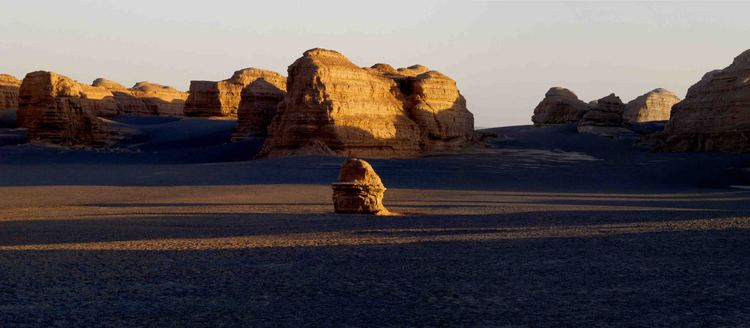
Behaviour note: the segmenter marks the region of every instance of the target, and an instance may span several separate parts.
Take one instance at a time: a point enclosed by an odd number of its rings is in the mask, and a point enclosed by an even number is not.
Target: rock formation
[[[370,164],[363,160],[357,159],[347,159],[342,165],[337,182],[332,185],[333,191],[333,199],[334,209],[336,213],[387,214],[389,213],[383,204],[383,197],[386,189],[381,180]]]
[[[144,81],[136,83],[133,87],[129,89],[115,82],[100,78],[93,82],[92,86],[105,88],[109,90],[113,95],[118,108],[118,114],[122,115],[141,116],[181,116],[183,113],[183,108],[188,95],[171,87],[165,86]]]
[[[209,117],[213,116],[236,117],[240,103],[242,90],[257,79],[262,78],[269,83],[282,90],[286,90],[286,78],[278,73],[266,70],[254,68],[247,68],[235,72],[231,78],[219,82],[205,81],[191,81],[189,95],[185,104],[185,115],[190,116]]]
[[[0,74],[0,110],[8,109],[13,110],[18,110],[18,100],[19,90],[21,85],[21,81],[10,75],[4,74]]]
[[[108,128],[104,121],[97,117],[98,114],[108,114],[116,112],[116,105],[111,94],[107,89],[85,85],[64,76],[52,72],[38,71],[27,74],[20,88],[18,117],[19,125],[28,129],[28,139],[32,142],[46,142],[64,145],[87,146],[102,146],[107,145],[117,137],[117,132]]]
[[[237,126],[232,136],[232,141],[237,141],[253,137],[267,137],[267,129],[273,118],[276,114],[278,105],[283,101],[286,91],[273,84],[268,82],[263,78],[259,78],[251,83],[242,90],[240,102],[237,115],[238,119]]]
[[[669,120],[672,106],[680,101],[678,97],[668,90],[658,88],[638,97],[627,104],[623,116],[623,120],[627,123],[649,122],[656,121],[664,121]]]
[[[718,70],[707,73],[699,82],[689,88],[685,99],[673,106],[670,119],[665,128],[665,146],[667,150],[678,151],[730,151],[745,152],[750,151],[750,49],[735,58],[732,64],[722,70]]]
[[[544,98],[537,106],[534,110],[534,114],[531,119],[535,126],[541,126],[571,123],[578,123],[589,110],[589,105],[579,99],[575,93],[565,88],[557,87],[553,87],[548,90]]]
[[[612,136],[629,130],[622,128],[623,122],[623,115],[625,107],[620,98],[613,94],[589,103],[592,108],[584,114],[577,128],[579,133],[588,133],[607,136]]]
[[[473,116],[466,108],[465,101],[458,91],[454,81],[444,75],[421,66],[397,70],[385,64],[377,64],[370,68],[359,68],[338,52],[321,49],[311,49],[289,67],[288,92],[268,130],[269,136],[265,143],[263,153],[269,156],[283,156],[304,153],[332,153],[345,156],[396,157],[415,155],[422,151],[452,149],[466,145],[473,137]]]

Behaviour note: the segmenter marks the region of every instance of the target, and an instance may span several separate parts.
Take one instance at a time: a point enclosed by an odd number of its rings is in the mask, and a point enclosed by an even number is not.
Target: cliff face
[[[237,117],[237,113],[239,108],[242,92],[244,88],[256,80],[261,78],[280,89],[285,89],[286,79],[285,77],[275,72],[256,68],[248,68],[234,72],[232,77],[226,80],[216,82],[208,81],[191,81],[189,95],[185,104],[185,116],[209,117],[213,116],[230,117]]]
[[[671,117],[665,128],[665,146],[667,150],[676,151],[728,151],[745,152],[750,151],[750,49],[735,58],[732,64],[722,70],[711,71],[705,74],[702,79],[689,89],[685,99],[672,107]]]
[[[656,121],[664,121],[669,120],[672,106],[681,100],[671,92],[667,90],[659,88],[651,91],[629,102],[626,106],[623,116],[624,121],[627,123],[649,122]]]
[[[64,145],[87,146],[104,146],[110,144],[117,136],[117,132],[109,129],[105,123],[97,116],[101,114],[110,114],[116,112],[116,107],[113,95],[103,88],[84,85],[64,76],[51,72],[38,71],[27,74],[20,88],[18,118],[19,125],[28,129],[28,139],[32,142],[45,142]]]
[[[571,123],[578,123],[589,110],[589,105],[580,100],[575,93],[565,88],[557,87],[553,87],[548,90],[544,98],[537,106],[534,110],[534,114],[531,119],[535,126],[540,126]]]
[[[425,150],[455,148],[465,145],[473,137],[473,116],[466,110],[465,101],[458,91],[453,80],[437,72],[430,72],[421,66],[398,70],[382,63],[369,68],[359,68],[338,52],[321,49],[311,49],[289,67],[288,92],[268,130],[269,136],[264,146],[264,154],[271,156],[282,156],[294,154],[324,153],[348,156],[381,157],[397,157],[414,155]]]
[[[286,91],[273,84],[268,82],[263,78],[259,78],[243,89],[238,111],[238,119],[237,126],[232,136],[232,141],[237,141],[253,137],[267,137],[267,129],[277,112],[277,107],[283,100],[286,94]]]

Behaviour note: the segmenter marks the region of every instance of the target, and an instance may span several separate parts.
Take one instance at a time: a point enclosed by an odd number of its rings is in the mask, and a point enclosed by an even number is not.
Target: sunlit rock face
[[[333,191],[333,200],[335,213],[363,214],[387,214],[388,212],[383,203],[383,197],[386,189],[378,175],[369,163],[363,160],[357,159],[347,159],[342,165],[337,182],[332,185]]]
[[[590,103],[591,109],[584,114],[577,128],[579,133],[587,133],[600,135],[611,136],[613,132],[627,129],[622,128],[623,122],[623,114],[626,107],[621,100],[614,93]]]
[[[118,138],[118,132],[109,128],[98,116],[103,115],[112,115],[117,112],[117,107],[112,94],[108,89],[82,84],[64,76],[52,72],[38,71],[27,74],[23,81],[19,93],[19,100],[18,121],[20,126],[28,129],[28,138],[30,142],[41,142],[72,146],[104,146],[108,145]]]
[[[0,110],[18,110],[18,102],[19,90],[21,85],[21,81],[10,75],[4,74],[0,74]]]
[[[638,97],[627,104],[623,116],[624,123],[634,123],[660,121],[664,121],[669,120],[672,106],[680,101],[678,97],[670,91],[660,88],[658,88]]]
[[[723,69],[706,73],[701,80],[689,88],[685,99],[673,106],[670,119],[665,128],[665,149],[673,151],[719,151],[742,152],[750,151],[750,49],[735,58],[732,64]]]
[[[589,110],[589,105],[579,99],[575,93],[568,89],[560,87],[552,87],[547,92],[544,99],[540,102],[534,110],[534,114],[531,119],[535,126],[542,126],[572,123],[578,123]]]
[[[263,78],[259,78],[251,83],[242,90],[238,113],[238,122],[232,137],[232,141],[238,141],[254,137],[266,137],[268,127],[277,112],[277,108],[284,98],[286,94],[285,87],[283,89],[267,81]]]
[[[234,72],[232,77],[226,80],[216,82],[210,81],[191,81],[189,93],[185,106],[185,116],[212,117],[237,117],[240,102],[243,89],[257,79],[262,78],[267,82],[284,91],[287,78],[273,71],[254,68],[247,68]]]
[[[92,86],[106,88],[112,93],[117,104],[119,115],[138,116],[182,116],[184,105],[188,95],[186,92],[182,92],[171,87],[148,82],[146,81],[136,83],[132,88],[127,88],[113,81],[100,78],[94,81]]]
[[[473,136],[473,116],[466,108],[465,101],[458,91],[454,81],[444,75],[421,66],[415,66],[397,70],[386,64],[377,64],[370,68],[362,68],[355,65],[338,52],[322,49],[311,49],[289,67],[287,94],[268,130],[269,136],[264,146],[263,154],[271,157],[316,153],[363,157],[399,157],[412,156],[424,151],[460,148],[470,142]]]

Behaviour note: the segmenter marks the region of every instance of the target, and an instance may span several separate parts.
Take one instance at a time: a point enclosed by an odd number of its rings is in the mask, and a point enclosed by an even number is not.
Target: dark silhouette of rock
[[[342,165],[337,182],[332,185],[333,191],[333,201],[335,213],[381,214],[389,214],[383,203],[383,197],[386,189],[381,180],[370,164],[363,160],[359,159],[347,159]]]
[[[572,123],[578,123],[589,110],[589,105],[579,99],[576,94],[568,89],[559,87],[553,87],[548,90],[544,98],[537,106],[534,110],[534,114],[531,119],[535,126],[541,126]]]
[[[735,58],[732,64],[722,70],[717,70],[706,73],[699,82],[690,87],[684,100],[673,106],[670,119],[664,130],[664,149],[674,151],[716,151],[745,152],[750,151],[750,49]]]

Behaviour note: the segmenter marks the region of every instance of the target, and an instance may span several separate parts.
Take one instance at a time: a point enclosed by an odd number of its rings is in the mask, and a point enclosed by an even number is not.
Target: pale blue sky
[[[85,83],[102,76],[129,86],[142,79],[186,89],[191,79],[218,80],[226,78],[236,69],[253,66],[286,73],[286,67],[309,48],[320,47],[338,50],[362,67],[383,61],[397,67],[420,63],[456,78],[479,127],[528,124],[533,110],[549,86],[566,86],[587,101],[615,92],[626,101],[659,86],[681,95],[708,70],[727,66],[735,56],[750,47],[750,3],[512,3],[488,1],[234,1],[210,0],[158,1],[154,0],[114,1],[72,0],[58,1],[0,0],[0,71],[20,77],[33,70],[53,70]]]

